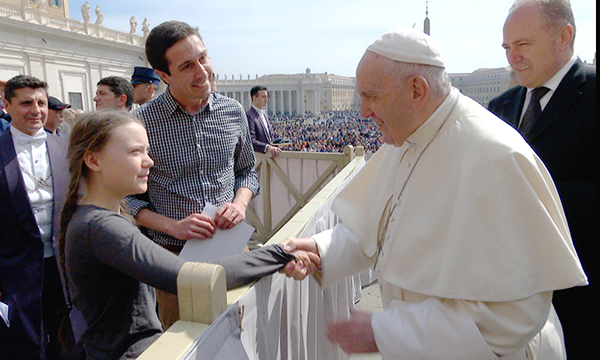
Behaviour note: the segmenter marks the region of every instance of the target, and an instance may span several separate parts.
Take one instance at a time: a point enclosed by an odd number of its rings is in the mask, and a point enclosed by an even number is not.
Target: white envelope
[[[244,222],[241,222],[232,228],[225,230],[217,228],[213,238],[204,240],[196,239],[186,241],[182,250],[178,256],[187,261],[200,262],[205,262],[213,259],[220,258],[242,252],[255,229],[251,226]],[[213,218],[218,208],[211,203],[207,203],[204,208],[202,213]]]

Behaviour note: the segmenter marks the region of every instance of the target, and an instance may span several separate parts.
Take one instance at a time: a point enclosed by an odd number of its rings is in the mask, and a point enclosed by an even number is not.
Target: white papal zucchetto
[[[367,50],[396,61],[428,65],[445,68],[445,63],[442,54],[441,48],[433,38],[419,30],[407,28],[395,29],[385,33],[368,47]]]

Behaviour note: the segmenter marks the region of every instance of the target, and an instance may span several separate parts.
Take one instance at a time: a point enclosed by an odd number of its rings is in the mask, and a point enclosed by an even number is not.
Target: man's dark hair
[[[126,79],[121,77],[115,76],[110,76],[101,79],[97,84],[97,86],[102,85],[108,86],[113,93],[117,96],[124,94],[127,96],[126,104],[127,109],[131,109],[133,103],[134,95],[134,91],[133,87],[130,82]]]
[[[7,81],[4,91],[4,97],[6,101],[10,103],[11,99],[15,97],[15,91],[19,89],[26,88],[37,89],[41,88],[45,91],[47,96],[48,84],[44,81],[39,79],[32,76],[26,75],[17,75]]]
[[[260,86],[255,86],[251,89],[250,93],[251,97],[251,99],[258,94],[259,91],[264,90],[268,91],[267,87],[258,85]]]
[[[155,70],[159,70],[169,75],[171,75],[169,71],[169,64],[166,55],[167,50],[180,41],[192,35],[196,35],[202,40],[197,28],[192,27],[186,23],[178,21],[168,21],[161,24],[152,29],[146,40],[145,47],[146,56],[150,64]]]

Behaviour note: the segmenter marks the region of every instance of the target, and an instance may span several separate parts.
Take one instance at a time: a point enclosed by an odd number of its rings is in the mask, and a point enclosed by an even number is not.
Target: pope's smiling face
[[[410,102],[411,94],[411,87],[407,85],[407,81],[389,71],[393,65],[393,61],[367,50],[357,68],[356,88],[361,100],[360,114],[362,118],[369,118],[375,123],[381,133],[384,143],[400,147],[415,129],[412,123],[413,115]]]

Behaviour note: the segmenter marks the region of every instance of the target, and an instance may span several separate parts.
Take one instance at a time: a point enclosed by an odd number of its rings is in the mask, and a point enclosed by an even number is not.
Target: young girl
[[[185,261],[145,237],[133,223],[124,210],[124,200],[126,196],[145,192],[152,160],[148,155],[148,141],[145,129],[137,119],[125,112],[107,110],[82,115],[72,131],[69,150],[70,181],[69,192],[62,214],[59,238],[59,252],[70,295],[75,306],[84,316],[87,328],[82,337],[88,359],[124,359],[135,358],[163,332],[157,313],[153,287],[173,293],[177,292],[177,274]],[[294,255],[284,252],[279,244],[213,261],[225,267],[228,288],[239,286],[281,269],[285,264],[295,259]]]

